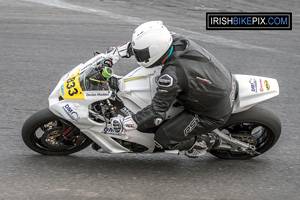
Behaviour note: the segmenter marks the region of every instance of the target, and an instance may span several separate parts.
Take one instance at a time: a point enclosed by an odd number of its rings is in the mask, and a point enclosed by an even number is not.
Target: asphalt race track
[[[230,1],[191,0],[187,1],[171,0],[162,1],[132,0],[121,0],[117,1],[107,0],[0,0],[0,99],[0,163],[0,199],[8,200],[97,199],[187,199],[223,200],[272,199],[300,199],[300,158],[299,154],[300,132],[299,124],[300,28],[300,0]],[[276,145],[268,152],[254,159],[242,161],[236,160],[222,160],[208,154],[198,159],[189,159],[183,155],[147,154],[129,154],[114,155],[97,153],[89,147],[81,152],[68,156],[61,157],[41,156],[25,146],[21,138],[21,127],[25,120],[33,113],[48,106],[47,99],[62,75],[80,63],[92,57],[94,51],[105,51],[107,47],[121,44],[130,40],[134,28],[147,20],[162,20],[169,29],[187,36],[203,46],[209,51],[234,73],[259,75],[276,78],[280,85],[280,96],[263,104],[279,116],[283,124],[282,136]],[[293,31],[206,31],[205,13],[212,12],[293,12]],[[114,66],[115,74],[124,75],[138,66],[133,58],[120,61]]]

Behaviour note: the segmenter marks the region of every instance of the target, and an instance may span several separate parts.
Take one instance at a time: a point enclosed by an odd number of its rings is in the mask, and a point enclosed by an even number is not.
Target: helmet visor
[[[150,47],[143,49],[139,50],[137,49],[133,49],[133,50],[135,57],[138,62],[148,62],[150,57],[149,48]]]

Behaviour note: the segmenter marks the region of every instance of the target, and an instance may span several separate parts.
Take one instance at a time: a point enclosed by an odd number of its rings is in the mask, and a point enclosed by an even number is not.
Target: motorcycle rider
[[[121,58],[129,57],[134,55],[139,65],[146,68],[162,65],[161,73],[157,80],[157,91],[150,105],[133,115],[125,117],[119,116],[111,119],[112,127],[118,132],[125,130],[128,131],[137,129],[141,131],[148,130],[160,126],[155,133],[155,141],[156,147],[166,150],[185,150],[185,154],[190,157],[197,157],[204,154],[208,151],[220,144],[219,138],[214,134],[211,131],[223,125],[227,120],[231,114],[235,95],[236,83],[230,71],[224,67],[221,63],[202,47],[181,35],[170,33],[161,21],[151,21],[143,24],[136,28],[132,36],[132,41],[115,48],[111,47],[106,51],[114,64]],[[175,106],[179,103],[186,109],[170,120],[166,121],[166,113],[171,106]],[[177,103],[173,104],[176,99]]]

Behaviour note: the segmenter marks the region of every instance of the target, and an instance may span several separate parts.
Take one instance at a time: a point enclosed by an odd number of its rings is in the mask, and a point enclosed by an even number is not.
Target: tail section
[[[239,92],[238,97],[235,102],[233,113],[237,113],[246,110],[259,103],[275,97],[279,95],[279,87],[278,83],[276,79],[258,76],[247,75],[235,74],[234,76],[237,81],[239,85]]]

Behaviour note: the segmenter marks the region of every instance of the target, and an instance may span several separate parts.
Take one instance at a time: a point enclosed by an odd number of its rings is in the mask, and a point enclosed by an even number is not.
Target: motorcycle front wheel
[[[223,133],[229,134],[236,139],[255,146],[256,147],[256,151],[260,153],[260,154],[251,155],[246,153],[230,151],[231,150],[222,150],[214,149],[210,151],[211,154],[220,158],[227,159],[249,159],[264,153],[270,149],[278,140],[280,136],[281,132],[281,123],[279,118],[272,112],[264,108],[260,107],[253,107],[241,113],[234,114],[230,117],[228,121],[223,126],[219,128]]]
[[[28,118],[25,122],[22,128],[22,138],[25,144],[31,149],[36,152],[46,155],[66,155],[74,153],[79,151],[89,146],[93,142],[77,128],[71,123],[55,115],[48,109],[44,109],[35,113]]]

